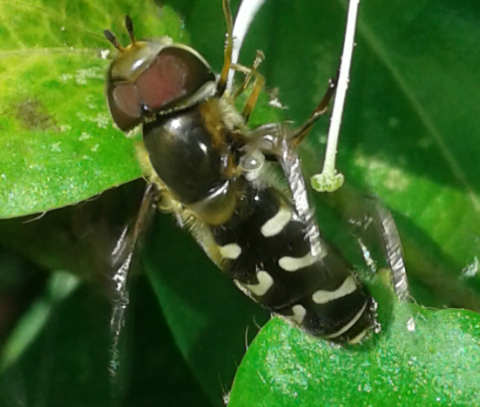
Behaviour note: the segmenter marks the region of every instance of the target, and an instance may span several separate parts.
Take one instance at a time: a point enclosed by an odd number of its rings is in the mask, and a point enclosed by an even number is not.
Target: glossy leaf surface
[[[476,405],[480,391],[480,387],[476,378],[480,373],[480,315],[474,312],[462,310],[428,310],[417,305],[394,302],[392,309],[386,312],[388,300],[377,294],[380,306],[379,320],[383,327],[382,331],[360,345],[341,347],[308,336],[279,319],[274,319],[265,327],[252,344],[238,371],[230,397],[229,407],[247,406],[256,407],[271,406],[352,405],[359,406],[383,405],[387,406]]]
[[[128,44],[126,32],[122,21],[128,12],[138,25],[137,29],[145,36],[160,36],[168,33],[177,40],[183,39],[180,18],[167,6],[161,10],[150,2],[142,5],[119,2],[62,1],[52,2],[15,2],[1,1],[2,27],[0,34],[0,89],[0,142],[2,146],[0,153],[0,218],[19,216],[73,204],[91,197],[109,188],[123,184],[141,175],[136,159],[133,141],[126,138],[112,123],[105,101],[103,92],[106,70],[115,49],[101,34],[107,28],[116,31],[121,42]]]

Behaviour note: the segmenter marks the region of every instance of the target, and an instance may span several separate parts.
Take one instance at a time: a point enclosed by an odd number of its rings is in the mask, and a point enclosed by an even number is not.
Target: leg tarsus
[[[246,89],[252,77],[255,76],[259,66],[263,61],[265,57],[262,51],[257,50],[255,58],[251,69],[242,66],[237,64],[233,64],[232,68],[237,68],[242,71],[246,75],[242,84],[235,92],[232,96],[233,99],[237,99]]]
[[[251,77],[255,77],[255,81],[253,87],[253,89],[249,96],[241,113],[244,118],[246,124],[248,123],[249,117],[255,106],[259,95],[265,83],[265,78],[259,73],[257,69],[260,64],[264,58],[264,53],[258,50],[252,69],[239,64],[232,64],[230,68],[243,73],[247,76],[246,77],[240,88],[237,90],[233,96],[233,100],[234,99],[244,92],[248,84],[251,79]]]
[[[351,227],[352,232],[359,246],[367,264],[371,262],[373,257],[384,258],[386,263],[379,265],[371,264],[371,269],[374,273],[386,266],[390,271],[390,276],[393,288],[399,300],[404,301],[408,300],[410,296],[400,237],[395,222],[391,213],[381,202],[378,197],[366,194],[361,194],[347,186],[342,193],[333,198],[331,202],[341,214]]]
[[[303,141],[310,131],[314,123],[322,116],[326,113],[328,109],[328,105],[333,97],[337,85],[338,79],[338,71],[334,78],[329,80],[329,84],[327,89],[324,95],[315,109],[307,121],[291,135],[291,141],[292,145],[297,146]]]
[[[254,143],[259,145],[261,150],[266,154],[279,156],[281,153],[281,143],[279,140],[275,141],[278,137],[288,139],[291,146],[295,148],[303,141],[311,129],[314,123],[322,116],[326,113],[329,104],[334,94],[338,78],[338,72],[334,79],[329,80],[329,86],[320,102],[311,115],[299,128],[292,132],[284,129],[282,125],[277,123],[272,123],[263,125],[254,130],[251,134]]]
[[[242,116],[244,117],[245,123],[248,123],[249,118],[255,106],[258,99],[260,93],[263,88],[265,81],[264,77],[256,72],[253,74],[256,76],[253,89],[242,111]]]

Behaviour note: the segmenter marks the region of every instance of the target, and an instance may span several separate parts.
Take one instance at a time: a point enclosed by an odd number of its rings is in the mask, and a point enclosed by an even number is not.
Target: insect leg
[[[395,292],[399,299],[405,301],[409,298],[409,292],[405,266],[403,260],[403,255],[400,238],[397,228],[391,213],[376,200],[375,203],[375,216],[378,220],[378,227],[380,230],[379,234],[383,243],[383,247],[385,251],[386,258],[391,270],[392,281]]]
[[[224,63],[220,77],[217,86],[217,95],[221,96],[225,93],[228,77],[228,75],[231,68],[232,57],[233,41],[233,23],[231,11],[230,6],[230,0],[222,0],[222,4],[227,27],[226,42],[224,56]]]
[[[318,226],[315,218],[314,211],[309,202],[305,180],[302,173],[300,160],[296,148],[291,142],[288,130],[284,125],[267,124],[257,129],[257,131],[266,132],[258,141],[259,149],[265,154],[275,156],[281,166],[291,191],[296,211],[307,227],[307,231],[306,235],[310,242],[312,253],[315,257],[320,251],[320,235]]]
[[[232,68],[240,71],[246,74],[246,75],[242,84],[235,92],[232,96],[233,99],[237,99],[246,89],[252,77],[255,76],[259,65],[263,62],[264,58],[265,58],[263,52],[259,50],[257,50],[256,56],[251,69],[249,68],[245,68],[239,65],[235,64],[232,67]]]
[[[255,81],[253,87],[253,89],[249,96],[247,101],[241,113],[244,118],[245,123],[248,123],[249,117],[255,106],[259,95],[265,83],[265,79],[256,69],[263,60],[264,56],[262,52],[257,50],[257,56],[254,62],[253,68],[249,68],[239,64],[232,64],[231,68],[238,71],[246,74],[247,76],[246,80],[250,81],[249,75],[255,77]],[[242,93],[244,89],[242,89],[235,97]],[[246,86],[245,81],[244,84]]]
[[[299,303],[294,303],[291,309],[287,307],[274,309],[275,312],[300,325],[310,333],[319,334],[314,326],[321,326],[326,320],[330,320],[323,335],[333,340],[347,340],[353,343],[360,341],[374,323],[375,317],[373,310],[373,303],[368,292],[356,278],[352,268],[339,252],[329,246],[321,237],[319,228],[315,217],[314,208],[310,205],[305,180],[303,176],[296,146],[291,143],[291,132],[287,125],[271,123],[259,127],[250,134],[252,141],[252,152],[259,151],[277,161],[281,166],[291,193],[291,199],[297,219],[302,225],[303,241],[307,243],[312,261],[312,267],[316,267],[320,275],[324,276],[323,285],[317,287],[316,293],[304,292]],[[306,283],[304,274],[298,272],[297,279],[311,288],[311,282]],[[337,300],[346,302],[338,307],[333,304],[341,304]],[[325,302],[316,297],[323,297],[326,292]],[[339,321],[335,322],[334,314],[338,316]],[[280,284],[280,278],[275,273],[275,277]],[[318,302],[323,305],[318,309]],[[347,293],[353,297],[346,297]],[[340,286],[339,281],[344,281]],[[313,297],[313,303],[309,302]],[[332,333],[328,334],[327,329]]]
[[[337,86],[338,78],[338,71],[334,78],[329,80],[329,84],[327,89],[324,95],[315,109],[307,121],[290,136],[290,138],[292,145],[297,146],[303,141],[310,131],[314,123],[322,116],[326,113],[328,109],[328,105],[333,97],[335,90]]]
[[[270,123],[261,126],[254,130],[250,136],[252,140],[256,140],[252,144],[252,151],[260,150],[263,154],[274,157],[280,164],[284,173],[290,190],[292,195],[294,205],[298,215],[302,220],[306,226],[306,235],[310,243],[312,255],[317,256],[320,252],[320,235],[318,226],[315,218],[314,211],[309,202],[305,180],[301,168],[300,160],[295,147],[292,143],[288,127],[278,123]],[[249,157],[247,153],[244,157]]]
[[[368,240],[372,240],[371,234],[373,233],[373,240],[379,241],[391,272],[392,283],[396,294],[400,300],[407,300],[409,296],[409,291],[400,238],[392,214],[374,197],[369,197],[364,200],[366,204],[349,210],[346,216],[360,234]],[[286,128],[282,124],[270,123],[259,127],[253,131],[254,146],[264,154],[272,156],[279,162],[286,177],[291,191],[296,208],[306,223],[311,212],[308,206],[306,189],[300,166],[299,158],[294,145],[290,144],[291,139]],[[349,202],[358,202],[358,197],[351,196]],[[317,235],[314,223],[313,225],[313,236]]]
[[[128,275],[136,245],[140,237],[147,228],[152,214],[154,210],[153,201],[156,194],[156,190],[154,184],[147,184],[140,207],[136,220],[133,226],[129,225],[125,227],[111,254],[111,266],[115,271],[112,279],[114,283],[113,302],[110,324],[112,335],[112,341],[110,367],[110,373],[114,385],[119,366],[119,343],[122,331],[125,321],[125,314],[129,301],[128,289],[127,288]]]
[[[338,71],[334,78],[329,80],[329,85],[325,93],[319,103],[310,116],[299,128],[292,132],[287,126],[281,123],[269,123],[259,126],[250,133],[249,139],[245,141],[253,147],[260,149],[263,153],[277,158],[282,156],[285,152],[285,140],[292,148],[296,148],[306,137],[316,121],[327,112],[329,104],[334,94],[338,80]],[[249,69],[244,67],[239,67],[238,70],[244,72]],[[250,108],[250,113],[253,109],[254,103]],[[251,72],[255,75],[259,75],[257,72]],[[247,109],[248,102],[243,111]],[[257,90],[260,92],[261,88]],[[258,96],[257,93],[255,101]]]
[[[409,291],[400,238],[397,228],[392,215],[389,210],[384,207],[377,197],[368,195],[360,197],[363,199],[353,198],[347,200],[357,203],[349,206],[344,216],[348,218],[349,223],[353,225],[354,233],[361,248],[367,263],[370,256],[370,251],[367,245],[375,244],[380,246],[390,271],[392,284],[394,290],[399,300],[406,301],[409,297]]]

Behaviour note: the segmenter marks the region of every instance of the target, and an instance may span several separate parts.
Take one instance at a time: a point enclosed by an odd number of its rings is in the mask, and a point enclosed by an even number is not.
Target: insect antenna
[[[132,43],[132,45],[135,44],[134,28],[132,19],[131,18],[129,15],[126,15],[125,20],[125,25],[127,29],[128,33]]]
[[[106,38],[115,48],[121,52],[125,51],[124,50],[123,46],[119,43],[115,35],[115,34],[109,30],[107,29],[103,31],[103,33]]]

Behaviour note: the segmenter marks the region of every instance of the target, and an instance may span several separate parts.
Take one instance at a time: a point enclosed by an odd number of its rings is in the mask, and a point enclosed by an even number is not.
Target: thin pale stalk
[[[323,170],[321,174],[314,175],[312,178],[312,185],[316,190],[327,191],[333,191],[339,188],[343,183],[343,175],[338,173],[335,168],[336,157],[339,135],[345,100],[349,82],[349,75],[354,46],[354,41],[358,10],[360,0],[350,0],[348,11],[346,30],[338,83],[334,103],[328,136],[326,152]]]
[[[265,0],[243,0],[239,8],[235,21],[233,31],[233,41],[232,64],[237,64],[240,52],[240,51],[251,24],[262,5],[264,4]],[[227,83],[227,91],[230,92],[232,88],[235,70],[230,70]]]

